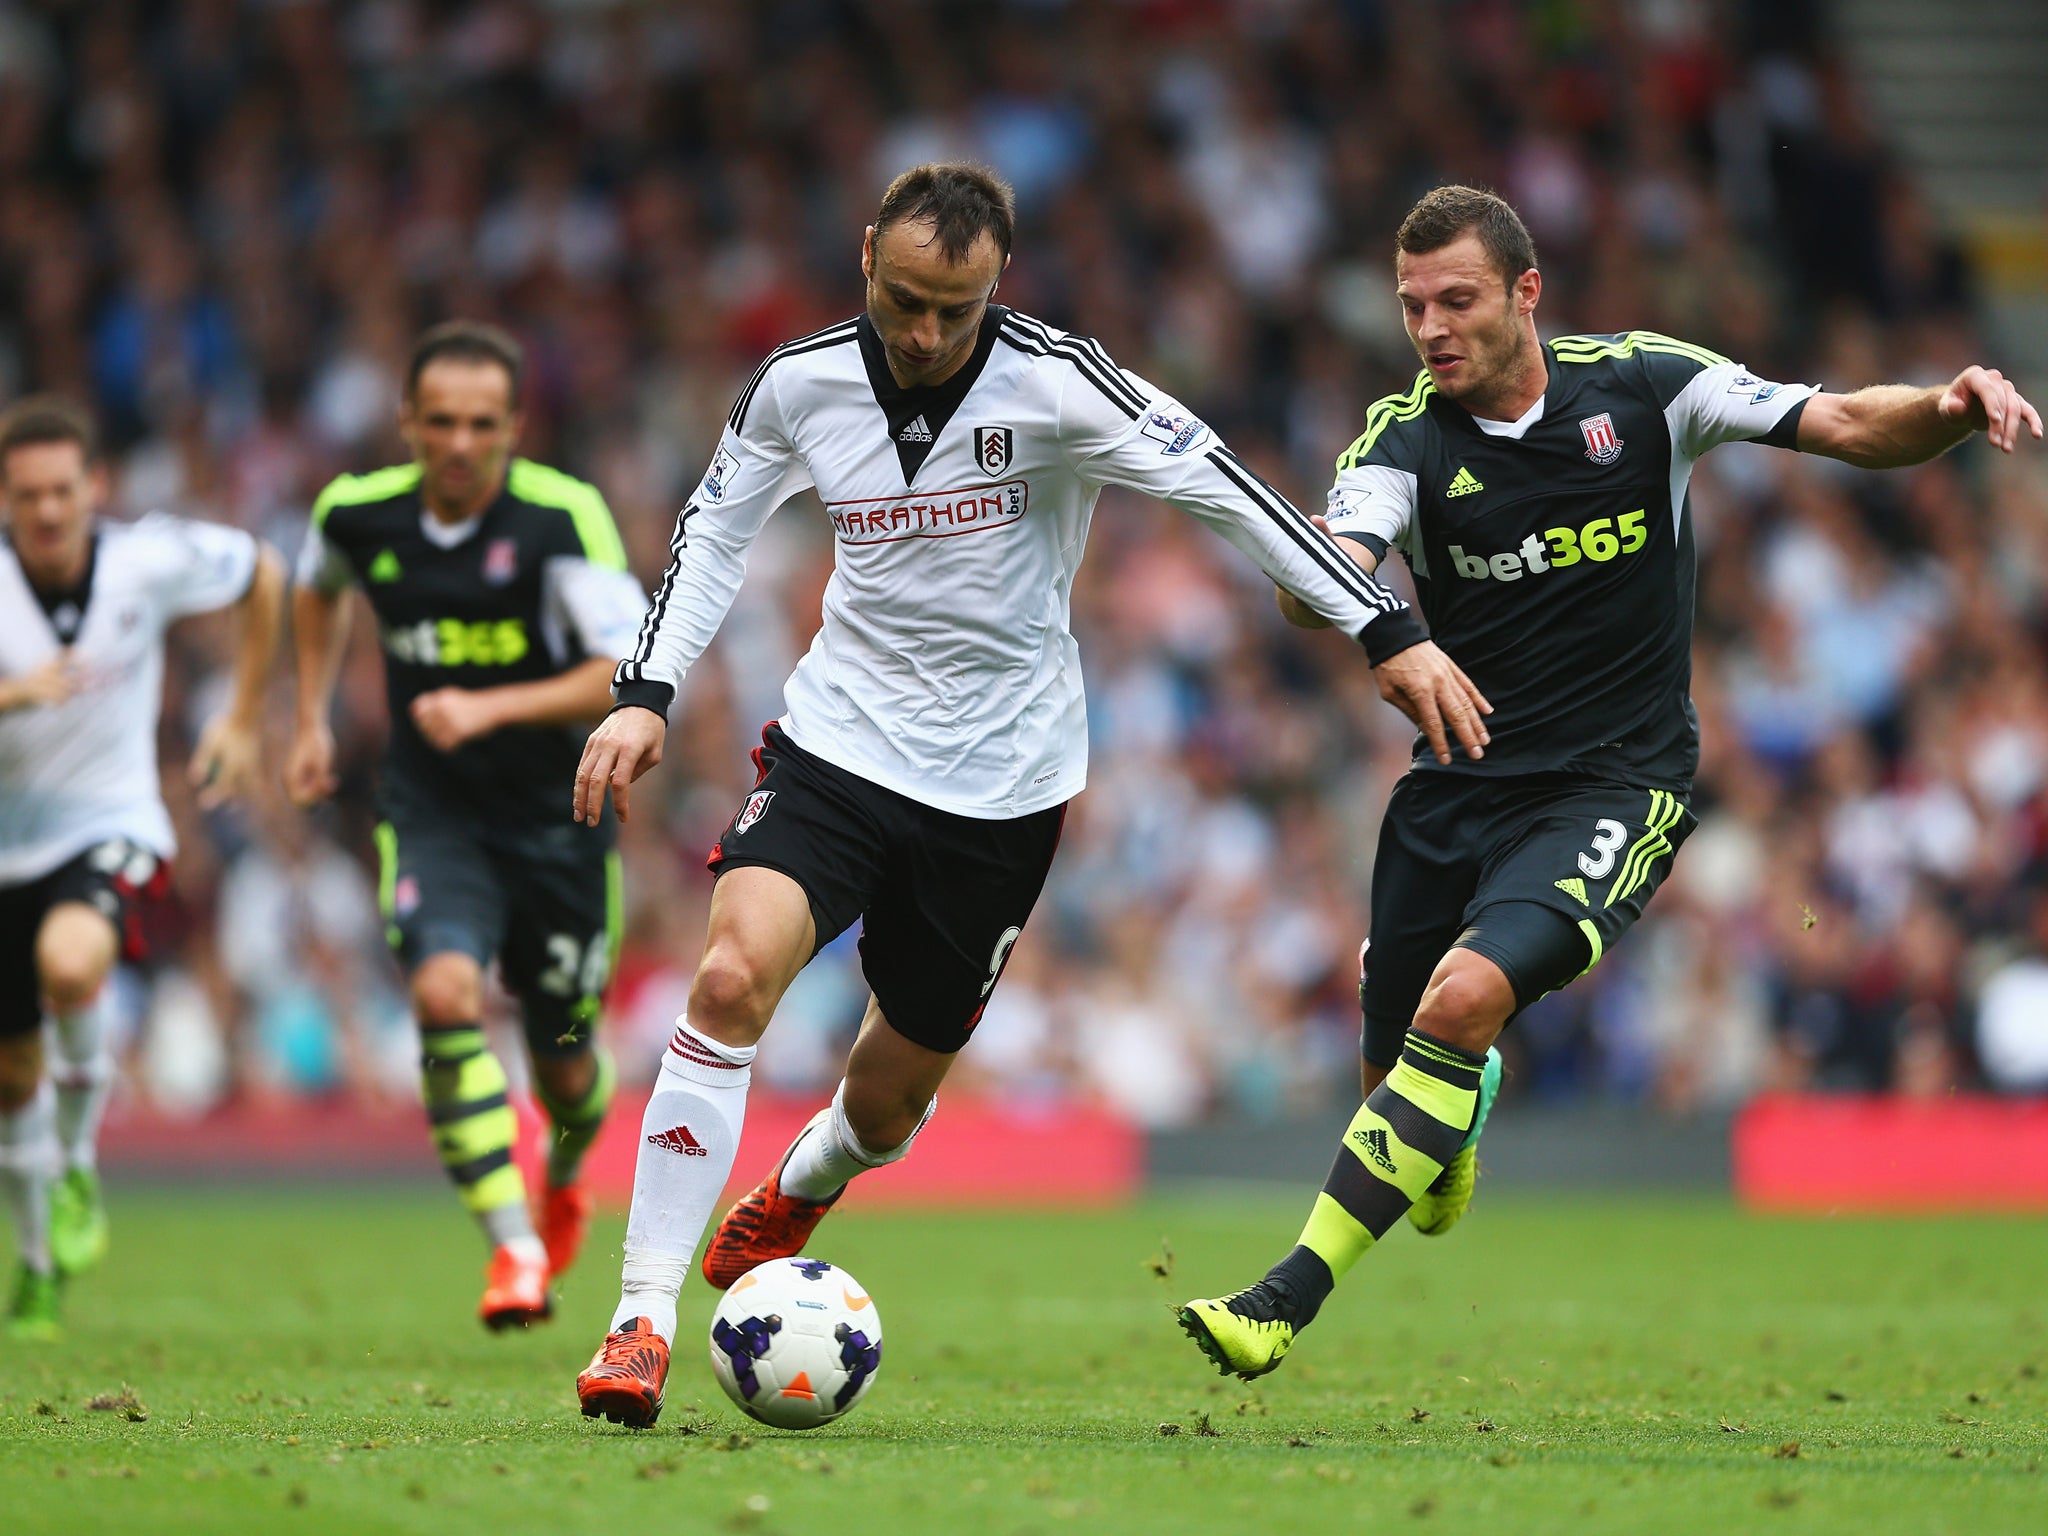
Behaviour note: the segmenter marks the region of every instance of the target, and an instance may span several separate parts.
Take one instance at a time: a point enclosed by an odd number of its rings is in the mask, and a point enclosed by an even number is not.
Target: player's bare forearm
[[[285,578],[283,564],[268,547],[261,547],[249,590],[235,606],[241,620],[234,693],[229,708],[204,728],[189,766],[187,779],[198,792],[201,808],[209,810],[249,792],[260,771],[262,732],[261,710],[282,625]]]
[[[251,587],[236,606],[241,626],[230,716],[240,728],[255,729],[260,722],[262,707],[282,628],[286,576],[281,559],[267,546],[261,546]]]
[[[329,594],[301,584],[292,590],[292,610],[297,686],[297,715],[299,730],[325,726],[349,631],[349,589]]]
[[[474,700],[483,708],[492,729],[515,725],[573,725],[600,720],[612,706],[610,686],[615,666],[613,659],[591,657],[549,678],[472,691]]]
[[[1874,386],[1845,395],[1817,394],[1806,401],[1798,425],[1798,448],[1865,468],[1882,469],[1911,466],[1934,458],[1976,432],[1983,431],[1993,446],[2010,453],[2023,434],[2042,438],[2042,422],[2037,410],[1996,370],[1972,366],[1947,385],[1923,388],[1899,385]]]

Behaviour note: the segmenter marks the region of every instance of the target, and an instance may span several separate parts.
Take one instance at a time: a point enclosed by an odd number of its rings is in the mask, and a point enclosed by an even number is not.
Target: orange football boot
[[[587,1188],[580,1184],[561,1186],[546,1184],[543,1190],[537,1224],[546,1251],[550,1276],[559,1276],[573,1265],[587,1236],[594,1202]]]
[[[506,1246],[496,1248],[487,1267],[487,1285],[478,1309],[480,1320],[495,1332],[510,1327],[523,1327],[551,1318],[552,1304],[546,1260],[527,1260]]]
[[[651,1428],[661,1413],[671,1348],[654,1329],[650,1319],[643,1317],[629,1320],[607,1336],[587,1368],[577,1377],[576,1388],[582,1414],[634,1428]]]
[[[788,1150],[766,1179],[727,1211],[706,1247],[700,1268],[708,1283],[723,1292],[758,1264],[800,1253],[817,1225],[844,1192],[844,1187],[822,1202],[783,1194],[778,1179],[790,1155]],[[831,1113],[829,1109],[820,1111],[798,1136],[798,1142]]]

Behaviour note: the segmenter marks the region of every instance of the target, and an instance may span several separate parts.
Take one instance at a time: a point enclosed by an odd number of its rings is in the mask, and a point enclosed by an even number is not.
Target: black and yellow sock
[[[483,1221],[496,1240],[500,1237],[489,1216],[514,1207],[524,1212],[526,1193],[522,1174],[513,1161],[517,1117],[508,1100],[508,1083],[502,1064],[487,1045],[480,1024],[421,1028],[422,1064],[425,1104],[436,1148],[465,1205]]]
[[[579,1100],[560,1101],[551,1095],[538,1072],[535,1077],[535,1094],[549,1115],[552,1131],[546,1171],[547,1183],[558,1188],[575,1183],[583,1159],[600,1131],[616,1085],[616,1069],[611,1055],[601,1046],[592,1046],[596,1072],[590,1088]]]
[[[1358,1110],[1297,1246],[1266,1278],[1266,1283],[1286,1299],[1296,1327],[1306,1326],[1337,1281],[1392,1227],[1456,1155],[1474,1121],[1485,1060],[1411,1028],[1398,1063]]]

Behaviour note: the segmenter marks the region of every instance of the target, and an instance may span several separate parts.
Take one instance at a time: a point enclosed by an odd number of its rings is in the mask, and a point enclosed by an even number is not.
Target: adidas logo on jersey
[[[1398,1171],[1391,1156],[1388,1132],[1382,1127],[1376,1126],[1368,1129],[1352,1131],[1352,1138],[1362,1146],[1369,1157],[1390,1175]]]
[[[1555,887],[1576,899],[1584,906],[1588,906],[1589,902],[1584,881],[1576,876],[1558,880],[1554,882]]]
[[[1467,467],[1461,466],[1443,494],[1449,499],[1468,495],[1483,490],[1484,486],[1471,472]]]
[[[899,433],[899,441],[907,443],[930,443],[934,438],[923,416],[919,415]]]
[[[707,1149],[696,1139],[687,1126],[680,1125],[666,1131],[648,1135],[646,1139],[649,1144],[689,1157],[708,1157]]]
[[[403,569],[395,553],[386,547],[371,561],[366,578],[373,583],[389,583],[399,580],[403,574]]]

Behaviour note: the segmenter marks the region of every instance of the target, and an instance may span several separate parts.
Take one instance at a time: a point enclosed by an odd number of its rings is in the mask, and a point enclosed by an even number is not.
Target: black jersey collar
[[[76,641],[90,603],[100,541],[99,530],[95,528],[90,538],[85,566],[78,580],[68,587],[46,590],[33,581],[24,566],[21,571],[24,581],[41,607],[60,645],[69,647]]]
[[[889,369],[883,343],[865,311],[858,317],[857,330],[862,358],[873,393],[885,416],[888,433],[896,448],[906,484],[910,485],[945,427],[984,368],[996,342],[1007,307],[988,304],[973,353],[957,372],[937,386],[905,388],[897,384]]]

